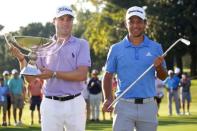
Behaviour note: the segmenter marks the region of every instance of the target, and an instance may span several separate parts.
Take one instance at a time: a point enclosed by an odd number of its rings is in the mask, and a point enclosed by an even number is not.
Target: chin
[[[141,34],[137,35],[133,35],[133,37],[137,38],[138,37],[142,37],[143,35],[144,34]]]

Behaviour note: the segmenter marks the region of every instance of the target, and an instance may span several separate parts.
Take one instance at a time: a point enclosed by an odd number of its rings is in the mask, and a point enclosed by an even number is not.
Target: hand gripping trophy
[[[11,47],[13,46],[19,49],[28,60],[29,60],[27,66],[22,69],[20,73],[22,75],[31,75],[33,76],[41,74],[41,72],[35,64],[38,57],[44,57],[55,54],[62,46],[63,44],[57,49],[53,51],[53,52],[49,54],[47,51],[47,47],[48,48],[55,42],[51,39],[42,37],[26,36],[13,36],[10,34],[5,34],[4,36],[7,44],[8,44],[9,47]],[[62,44],[64,42],[63,40]]]

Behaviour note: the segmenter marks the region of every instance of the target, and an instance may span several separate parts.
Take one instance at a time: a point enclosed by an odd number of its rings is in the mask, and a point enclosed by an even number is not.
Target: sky
[[[1,3],[0,12],[0,24],[4,26],[4,28],[0,33],[0,34],[5,33],[12,31],[17,31],[21,25],[22,26],[24,27],[26,26],[30,23],[36,22],[40,22],[44,24],[47,22],[52,22],[53,16],[55,15],[56,9],[58,6],[76,4],[76,3],[77,0],[1,0],[0,3]]]

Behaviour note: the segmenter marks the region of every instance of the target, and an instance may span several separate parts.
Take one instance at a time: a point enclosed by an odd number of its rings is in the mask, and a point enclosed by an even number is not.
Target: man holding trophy
[[[85,112],[86,107],[85,102],[81,93],[84,87],[84,82],[86,79],[88,71],[88,67],[91,66],[90,54],[88,42],[85,40],[74,37],[71,33],[72,29],[74,16],[73,12],[71,8],[66,6],[62,6],[57,9],[56,15],[53,20],[55,26],[56,32],[51,43],[47,46],[41,49],[37,48],[36,52],[33,53],[37,55],[36,57],[35,64],[38,69],[38,74],[23,73],[27,81],[30,82],[36,77],[40,78],[44,80],[43,89],[44,96],[41,105],[41,123],[42,131],[62,131],[64,127],[68,131],[84,131],[86,119]],[[10,49],[12,53],[18,60],[20,64],[20,68],[24,70],[29,65],[26,61],[25,56],[17,47],[10,44]]]

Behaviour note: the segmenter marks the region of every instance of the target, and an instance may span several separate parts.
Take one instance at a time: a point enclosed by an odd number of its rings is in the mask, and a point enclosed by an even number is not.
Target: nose
[[[132,25],[134,28],[138,27],[138,22],[134,21],[132,24]]]

